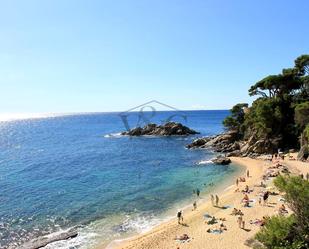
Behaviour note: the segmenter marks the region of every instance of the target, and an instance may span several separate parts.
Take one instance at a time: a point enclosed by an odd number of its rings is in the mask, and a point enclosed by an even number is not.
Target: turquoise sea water
[[[30,119],[0,123],[0,248],[16,248],[25,241],[44,235],[64,230],[77,225],[80,234],[77,238],[52,244],[46,248],[87,248],[99,241],[109,241],[121,238],[130,234],[143,231],[160,222],[169,213],[194,199],[192,190],[198,188],[205,194],[210,188],[209,184],[219,184],[237,171],[237,167],[215,166],[208,162],[214,156],[213,152],[205,150],[186,150],[185,145],[198,136],[211,135],[222,132],[222,121],[229,111],[188,111],[186,125],[202,133],[198,135],[185,137],[131,137],[119,136],[119,132],[125,129],[123,122],[117,113],[84,114],[37,119]],[[174,112],[157,112],[155,116],[151,117],[153,122],[160,122],[171,116]],[[136,120],[132,115],[131,121]]]

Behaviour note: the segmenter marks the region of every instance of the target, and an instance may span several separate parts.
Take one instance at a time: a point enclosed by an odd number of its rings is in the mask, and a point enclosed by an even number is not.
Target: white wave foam
[[[129,217],[124,221],[122,225],[121,225],[123,229],[127,231],[129,230],[134,231],[138,233],[144,233],[150,230],[155,226],[159,224],[161,221],[160,219],[152,217],[139,216],[137,217],[132,219]]]
[[[57,241],[49,244],[43,248],[48,249],[63,249],[82,248],[86,248],[91,245],[95,245],[95,239],[97,235],[95,232],[90,232],[86,229],[79,229],[78,231],[78,235],[77,237],[66,240]],[[49,235],[47,236],[53,236],[60,233],[64,232],[64,229]]]
[[[212,164],[214,163],[210,160],[202,160],[199,162],[197,162],[198,165],[211,164]]]
[[[110,133],[112,134],[107,134],[103,136],[106,138],[118,138],[122,136],[121,133]]]
[[[171,220],[172,218],[173,217],[168,217],[164,219],[154,218],[156,217],[150,216],[139,216],[132,219],[130,216],[127,216],[126,220],[123,222],[121,226],[123,230],[130,231],[134,233],[141,234],[145,233],[149,231],[160,224],[165,221]],[[133,237],[129,237],[127,238],[115,239],[107,245],[106,249],[118,248],[117,247],[117,246],[127,240],[129,240]]]

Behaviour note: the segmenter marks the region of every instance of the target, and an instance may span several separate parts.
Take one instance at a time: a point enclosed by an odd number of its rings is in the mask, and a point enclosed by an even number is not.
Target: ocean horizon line
[[[69,116],[86,115],[107,114],[119,114],[124,113],[121,111],[91,111],[87,112],[63,112],[31,113],[0,113],[0,122],[6,122],[22,120],[35,119],[53,118],[60,117]],[[189,112],[193,112],[212,111],[227,111],[230,109],[205,109],[195,110],[185,109],[181,109],[177,111]],[[156,110],[156,112],[175,112],[175,110]],[[130,111],[130,113],[137,113],[140,111]],[[144,110],[146,111],[142,111],[146,113],[153,112]]]

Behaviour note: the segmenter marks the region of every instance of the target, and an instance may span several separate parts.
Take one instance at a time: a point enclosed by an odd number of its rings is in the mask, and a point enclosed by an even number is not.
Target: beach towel
[[[216,229],[214,229],[206,232],[216,234],[221,234],[222,232],[223,231]]]

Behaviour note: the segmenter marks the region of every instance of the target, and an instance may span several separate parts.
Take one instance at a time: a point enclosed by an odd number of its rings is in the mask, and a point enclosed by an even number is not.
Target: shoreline
[[[246,182],[239,183],[239,189],[243,189],[247,184],[252,191],[249,195],[251,200],[250,207],[244,207],[241,203],[244,194],[236,190],[236,185],[234,184],[226,188],[219,194],[220,200],[219,207],[213,207],[208,199],[199,205],[196,211],[188,209],[183,210],[184,216],[184,222],[187,226],[179,225],[177,222],[176,217],[166,222],[160,224],[144,234],[140,234],[130,238],[125,239],[118,243],[112,245],[112,249],[205,249],[205,244],[211,246],[210,249],[230,249],[232,244],[234,249],[246,249],[250,248],[246,243],[248,239],[254,238],[254,235],[260,230],[260,226],[250,222],[257,219],[260,219],[265,216],[270,216],[278,214],[278,209],[283,203],[280,195],[270,195],[269,200],[267,205],[259,204],[258,201],[261,191],[265,191],[265,188],[257,185],[261,182],[262,176],[273,162],[265,161],[263,157],[257,159],[253,159],[245,157],[231,157],[232,162],[243,167],[250,172],[250,177],[246,178]],[[212,225],[206,225],[204,217],[206,213],[216,217],[225,219],[224,224],[228,229],[221,234],[207,233],[207,229]],[[292,174],[296,175],[300,173],[305,174],[309,173],[309,165],[303,162],[286,160],[279,162],[288,167]],[[237,216],[232,216],[231,213],[234,207],[241,210],[244,214],[243,219],[245,222],[245,229],[239,228],[237,221]],[[186,233],[191,238],[186,242],[182,242],[175,240],[176,235],[178,237]],[[270,178],[264,182],[268,188],[272,188],[273,184],[272,182],[274,178]],[[95,247],[97,249],[108,249],[102,245]],[[226,209],[220,207],[221,206],[231,206]]]
[[[191,211],[193,206],[193,197],[191,197],[176,203],[170,208],[166,211],[158,216],[157,219],[159,220],[158,223],[153,225],[142,231],[138,232],[133,232],[124,236],[121,238],[110,241],[109,242],[103,241],[102,242],[98,241],[98,243],[90,248],[99,249],[118,249],[120,244],[122,245],[134,238],[144,235],[159,227],[163,224],[165,224],[173,221],[175,218],[177,210],[187,211]],[[240,175],[245,174],[245,166],[235,162],[233,162],[227,167],[235,167],[235,172],[232,173],[224,178],[225,183],[221,180],[213,185],[208,185],[204,188],[200,190],[202,191],[200,198],[196,199],[198,206],[202,205],[209,201],[209,195],[212,193],[216,193],[219,195],[225,191],[229,190],[233,185],[233,184]],[[226,167],[226,165],[217,165],[217,167]]]
[[[203,195],[198,203],[198,208],[196,211],[192,211],[192,205],[188,204],[179,209],[183,211],[185,219],[185,223],[187,218],[190,219],[196,216],[202,210],[209,207],[211,204],[209,196],[212,193],[216,193],[220,198],[226,198],[224,197],[234,191],[235,184],[233,184],[238,177],[243,176],[248,168],[251,169],[250,165],[246,164],[245,160],[246,158],[231,157],[232,163],[232,167],[239,167],[238,172],[230,177],[227,184],[218,183],[218,185],[206,191],[208,195]],[[173,216],[169,216],[164,219],[158,224],[154,226],[145,232],[140,233],[126,238],[114,240],[108,244],[100,243],[93,248],[95,249],[116,249],[139,248],[149,248],[147,247],[132,247],[131,244],[140,240],[144,240],[144,238],[160,232],[161,230],[177,224],[175,215]],[[177,211],[175,208],[175,212]]]

